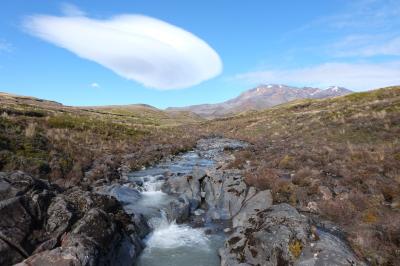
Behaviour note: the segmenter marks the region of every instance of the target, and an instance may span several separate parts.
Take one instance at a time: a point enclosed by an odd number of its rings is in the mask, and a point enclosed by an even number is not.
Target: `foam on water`
[[[173,249],[181,247],[193,247],[205,249],[209,249],[209,241],[208,237],[204,233],[204,231],[200,229],[196,229],[186,225],[179,225],[174,222],[169,222],[164,212],[163,211],[161,217],[154,218],[150,219],[149,224],[155,230],[146,238],[146,247],[149,249],[157,248],[164,249]]]

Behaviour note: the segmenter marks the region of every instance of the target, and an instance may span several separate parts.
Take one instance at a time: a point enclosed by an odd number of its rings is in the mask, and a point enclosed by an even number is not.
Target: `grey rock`
[[[77,187],[61,192],[47,182],[32,177],[21,172],[14,173],[0,173],[0,265],[10,265],[20,262],[20,265],[109,265],[116,261],[121,265],[132,265],[134,259],[143,247],[141,240],[141,231],[145,231],[143,221],[138,214],[130,216],[124,212],[120,203],[112,196],[99,194],[83,190]]]
[[[301,257],[296,261],[295,265],[300,266],[335,265],[339,266],[356,265],[367,265],[358,259],[354,254],[347,244],[343,240],[327,231],[318,230],[318,240],[311,243],[304,248]]]
[[[307,238],[309,231],[309,227],[306,216],[300,215],[292,206],[285,204],[275,205],[268,209],[255,213],[248,217],[247,221],[242,223],[241,226],[234,228],[233,232],[226,241],[224,247],[220,249],[221,265],[277,265],[286,265],[293,264],[296,259],[296,254],[292,254],[290,246],[295,244],[303,246],[307,243]]]
[[[55,238],[59,238],[62,234],[66,232],[69,227],[70,227],[73,214],[70,210],[71,208],[62,196],[57,196],[52,202],[49,207],[47,211],[47,221],[45,225],[46,231]]]
[[[188,220],[190,213],[190,203],[188,198],[186,195],[181,195],[178,199],[171,201],[166,211],[168,219],[171,221],[175,221],[178,223],[182,223]]]
[[[248,192],[242,206],[240,210],[233,218],[233,227],[244,226],[248,219],[248,217],[253,216],[262,211],[264,211],[271,207],[273,199],[270,190],[259,191],[259,192],[255,190],[252,186],[248,191]]]

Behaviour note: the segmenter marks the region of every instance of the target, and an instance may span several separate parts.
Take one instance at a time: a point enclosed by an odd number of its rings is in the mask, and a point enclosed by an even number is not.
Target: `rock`
[[[242,207],[238,213],[233,217],[233,227],[243,226],[247,221],[248,217],[255,215],[260,212],[266,210],[272,206],[272,195],[270,190],[266,190],[257,192],[252,186],[248,191],[246,198],[243,203]]]
[[[255,213],[248,217],[246,221],[239,226],[233,229],[233,232],[226,241],[224,247],[220,249],[221,265],[233,266],[234,265],[286,265],[293,264],[301,252],[302,248],[308,241],[309,227],[307,218],[297,212],[294,208],[287,204],[281,204],[273,206],[266,210]]]
[[[21,246],[21,245],[30,232],[30,229],[32,221],[31,217],[24,207],[21,202],[21,197],[12,197],[14,198],[7,199],[0,202],[0,265],[10,265],[18,262],[29,254]]]
[[[193,213],[199,206],[201,201],[200,184],[203,177],[204,172],[198,171],[197,170],[196,174],[188,176],[176,176],[168,178],[162,187],[162,191],[169,194],[185,195],[188,199],[190,203],[190,209]]]
[[[318,188],[320,193],[322,194],[322,199],[325,200],[331,200],[332,198],[332,193],[328,187],[324,186],[319,186]]]
[[[314,213],[318,213],[319,211],[319,210],[318,206],[316,202],[310,201],[312,202],[308,202],[307,207],[306,206],[307,211]]]
[[[21,172],[0,174],[0,265],[10,265],[20,262],[21,265],[109,265],[118,260],[120,265],[131,265],[143,246],[140,239],[145,235],[140,234],[141,230],[145,232],[143,219],[138,215],[127,215],[122,208],[121,204],[113,197],[82,190],[78,187],[71,188],[63,192],[47,182],[32,177]]]
[[[205,193],[204,199],[207,206],[209,216],[215,219],[224,219],[222,220],[230,219],[237,215],[242,208],[248,192],[248,188],[244,181],[241,171],[234,169],[229,170],[213,170],[208,172],[202,183],[202,189]]]
[[[140,192],[136,189],[125,185],[115,184],[114,184],[110,186],[105,186],[96,188],[96,192],[100,194],[106,195],[110,195],[114,197],[119,201],[124,204],[131,204],[135,202],[141,198]]]
[[[167,216],[170,221],[175,221],[178,223],[182,223],[188,220],[190,213],[190,203],[188,197],[185,195],[181,195],[178,199],[174,200],[171,202],[166,210]]]
[[[201,209],[198,209],[194,211],[194,215],[199,216],[203,215],[205,212],[205,211]]]
[[[48,234],[57,239],[68,230],[71,224],[73,215],[71,209],[69,205],[62,196],[57,196],[52,202],[49,207],[47,211],[47,221],[45,225],[45,228]]]
[[[328,232],[318,229],[318,240],[305,247],[300,258],[296,261],[295,265],[299,266],[334,265],[340,266],[355,265],[367,265],[358,259],[351,250],[345,242],[338,237]]]

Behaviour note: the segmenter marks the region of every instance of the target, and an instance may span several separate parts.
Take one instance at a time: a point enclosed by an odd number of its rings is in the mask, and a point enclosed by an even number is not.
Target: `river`
[[[152,231],[144,239],[145,247],[135,264],[139,266],[215,266],[220,265],[220,259],[217,250],[223,245],[225,237],[224,230],[224,224],[215,223],[204,215],[202,211],[197,212],[186,223],[180,224],[168,217],[167,210],[170,203],[180,196],[163,192],[163,185],[166,179],[171,178],[191,175],[194,171],[205,171],[228,160],[227,156],[223,151],[228,148],[235,149],[245,145],[239,141],[219,138],[201,140],[195,149],[159,163],[149,168],[130,173],[127,181],[121,186],[115,186],[110,189],[109,193],[116,197],[124,206],[125,210],[129,213],[141,213],[145,218]]]

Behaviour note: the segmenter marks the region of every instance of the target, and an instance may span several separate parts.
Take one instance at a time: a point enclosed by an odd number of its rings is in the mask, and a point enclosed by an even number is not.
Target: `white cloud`
[[[146,86],[161,90],[185,88],[195,85],[220,74],[222,70],[222,63],[218,54],[205,42],[189,32],[160,20],[140,15],[121,15],[105,20],[92,19],[84,16],[82,12],[67,10],[68,16],[61,17],[44,15],[35,15],[27,18],[24,22],[24,27],[31,34],[68,50],[83,58],[96,62],[125,78],[139,82]]]
[[[93,88],[100,88],[100,85],[98,83],[94,82],[89,85]]]
[[[235,78],[241,80],[253,83],[283,83],[293,85],[309,86],[324,87],[334,85],[341,86],[356,90],[365,90],[400,84],[400,60],[391,62],[375,64],[371,63],[326,63],[310,67],[285,70],[271,70],[250,72],[237,75]]]

